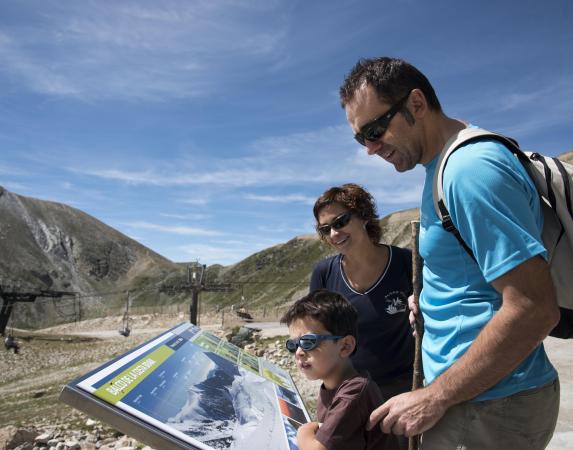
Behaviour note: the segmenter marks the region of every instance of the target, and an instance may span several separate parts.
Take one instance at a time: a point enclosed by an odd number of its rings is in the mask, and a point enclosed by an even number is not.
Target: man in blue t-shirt
[[[430,83],[422,73],[403,60],[388,58],[360,60],[347,77],[340,90],[341,100],[356,140],[367,148],[368,154],[377,155],[394,165],[398,172],[410,170],[420,163],[425,167],[426,177],[421,207],[420,252],[424,259],[423,282],[420,304],[425,330],[422,346],[425,387],[390,399],[371,415],[371,427],[378,422],[384,432],[411,436],[423,433],[422,450],[475,449],[544,449],[553,435],[559,408],[559,387],[557,373],[547,358],[542,342],[559,320],[559,311],[541,237],[542,215],[535,186],[517,159],[502,144],[489,140],[482,140],[463,146],[451,156],[444,172],[444,196],[454,224],[475,257],[475,262],[451,233],[445,231],[433,207],[432,182],[439,154],[447,141],[469,125],[445,115]]]

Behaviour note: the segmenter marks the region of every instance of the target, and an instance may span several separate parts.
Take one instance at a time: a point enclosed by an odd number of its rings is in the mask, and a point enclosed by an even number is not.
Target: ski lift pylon
[[[122,327],[119,331],[118,329],[119,334],[125,337],[129,336],[131,332],[131,326],[130,328],[131,319],[129,315],[130,292],[128,290],[127,292],[126,309],[123,316],[122,321]]]

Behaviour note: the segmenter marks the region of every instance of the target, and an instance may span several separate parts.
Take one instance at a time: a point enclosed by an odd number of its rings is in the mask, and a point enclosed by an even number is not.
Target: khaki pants
[[[553,435],[558,416],[560,391],[558,379],[542,387],[517,393],[509,397],[481,402],[468,402],[457,405],[449,409],[444,416],[434,427],[423,434],[422,439],[421,450],[540,450],[545,449]]]

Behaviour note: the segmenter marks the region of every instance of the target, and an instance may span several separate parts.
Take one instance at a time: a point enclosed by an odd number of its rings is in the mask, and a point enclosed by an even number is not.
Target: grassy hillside
[[[217,266],[208,268],[208,283],[231,283],[236,290],[229,293],[202,293],[201,297],[206,306],[221,307],[244,304],[250,309],[272,308],[289,304],[307,292],[311,273],[314,266],[318,261],[335,252],[314,236],[304,236],[295,238],[285,243],[261,251],[232,266],[226,267]],[[380,221],[383,233],[382,242],[402,246],[409,246],[411,240],[410,221],[419,218],[418,208],[398,212],[385,217]]]

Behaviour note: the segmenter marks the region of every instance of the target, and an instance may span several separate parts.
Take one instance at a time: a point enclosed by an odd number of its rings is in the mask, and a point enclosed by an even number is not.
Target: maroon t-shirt
[[[366,426],[371,412],[378,406],[383,403],[384,399],[377,385],[372,381],[367,373],[363,373],[344,381],[337,389],[329,390],[321,385],[317,406],[317,418],[322,424],[316,433],[316,439],[329,450],[399,450],[398,442],[395,436],[382,433],[378,425],[368,432]]]

